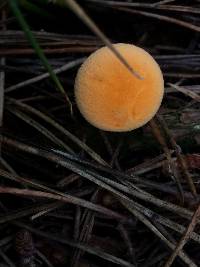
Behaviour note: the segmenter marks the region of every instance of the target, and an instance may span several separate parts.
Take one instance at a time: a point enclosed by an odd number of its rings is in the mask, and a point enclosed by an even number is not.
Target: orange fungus
[[[75,93],[76,101],[80,111],[87,121],[96,127],[107,131],[120,132],[133,130],[147,123],[155,114],[159,108],[163,97],[164,87],[164,83],[162,73],[158,65],[155,61],[152,56],[142,49],[133,45],[120,43],[114,45],[127,62],[143,79],[139,79],[132,74],[107,47],[101,48],[89,56],[80,68],[77,75],[75,83]]]

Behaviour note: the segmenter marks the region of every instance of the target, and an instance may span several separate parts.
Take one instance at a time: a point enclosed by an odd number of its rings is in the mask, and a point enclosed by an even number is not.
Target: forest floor
[[[86,26],[85,16],[77,17],[77,7],[69,6],[74,1],[62,0],[55,1],[41,0],[0,0],[0,7],[0,192],[0,267],[25,267],[54,266],[91,267],[112,266],[141,267],[200,266],[200,176],[200,0],[135,1],[81,0],[77,2],[112,43],[130,43],[141,47],[151,53],[162,69],[165,82],[165,93],[161,107],[155,117],[146,125],[136,130],[125,133],[115,133],[100,131],[85,121],[79,112],[74,99],[74,81],[78,69],[84,60],[94,51],[104,45],[104,41]]]

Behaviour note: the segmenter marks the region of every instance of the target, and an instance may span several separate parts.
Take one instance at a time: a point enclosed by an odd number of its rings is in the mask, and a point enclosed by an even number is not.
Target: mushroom
[[[87,121],[98,128],[106,131],[121,132],[133,130],[144,125],[153,117],[160,107],[164,91],[164,83],[162,73],[158,65],[151,55],[144,50],[136,46],[129,44],[120,43],[114,45],[131,67],[141,75],[144,79],[139,79],[131,74],[127,69],[111,51],[106,47],[102,47],[90,55],[82,65],[79,70],[75,82],[75,96],[78,107],[80,111]]]

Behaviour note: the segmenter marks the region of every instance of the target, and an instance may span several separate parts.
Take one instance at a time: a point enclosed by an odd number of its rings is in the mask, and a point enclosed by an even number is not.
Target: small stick
[[[200,96],[196,93],[184,87],[181,87],[177,85],[170,83],[168,83],[171,87],[176,89],[177,91],[181,92],[186,95],[190,97],[195,100],[195,101],[200,102]]]
[[[171,144],[172,145],[177,157],[177,159],[182,169],[183,173],[190,188],[190,189],[194,196],[197,196],[196,188],[193,181],[191,176],[188,170],[187,164],[182,154],[181,153],[180,149],[178,149],[178,146],[175,140],[171,134],[169,129],[166,123],[161,116],[158,116],[158,119],[163,128],[168,136]]]
[[[28,85],[33,84],[49,77],[50,76],[49,72],[47,72],[45,73],[32,78],[19,83],[15,85],[9,87],[5,89],[5,91],[6,93],[11,92],[17,89],[24,87]],[[66,64],[60,67],[53,70],[55,74],[57,74],[61,73],[78,65],[82,63],[85,59],[86,58],[82,58],[69,62]]]
[[[112,44],[108,38],[106,36],[93,21],[85,12],[79,4],[74,0],[65,0],[63,1],[54,1],[53,2],[57,3],[56,2],[63,4],[63,2],[89,27],[105,44],[114,54],[120,61],[128,70],[132,74],[137,78],[141,80],[143,79],[140,74],[137,73],[129,64],[124,58]],[[49,1],[51,2],[53,1],[52,0]]]
[[[163,267],[170,267],[173,263],[176,257],[180,252],[184,246],[190,238],[191,234],[193,231],[195,227],[200,216],[200,205],[199,205],[195,212],[189,225],[184,234],[177,245],[175,249]]]
[[[179,190],[181,197],[183,203],[184,201],[184,195],[181,183],[179,178],[178,173],[176,169],[176,167],[173,160],[172,159],[170,151],[164,138],[159,128],[154,119],[153,118],[150,122],[151,130],[152,128],[153,133],[158,141],[162,147],[165,153],[167,160],[168,160],[169,168],[170,173],[172,174],[176,181],[178,190]]]

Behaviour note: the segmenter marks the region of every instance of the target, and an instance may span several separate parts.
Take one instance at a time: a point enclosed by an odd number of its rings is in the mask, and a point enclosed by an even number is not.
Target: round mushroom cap
[[[106,131],[121,132],[133,130],[144,125],[153,117],[160,107],[164,91],[164,85],[163,76],[159,66],[150,54],[140,48],[130,44],[119,43],[114,45],[128,63],[143,79],[139,79],[132,74],[107,47],[100,48],[96,52],[92,53],[82,65],[79,70],[75,82],[75,96],[78,107],[80,111],[87,121],[96,127]]]

